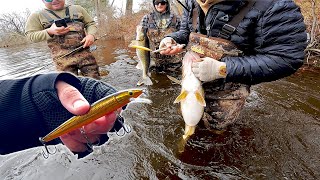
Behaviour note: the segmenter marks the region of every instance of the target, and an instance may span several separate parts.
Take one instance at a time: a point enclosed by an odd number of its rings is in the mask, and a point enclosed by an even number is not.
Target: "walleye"
[[[150,59],[150,51],[149,51],[146,49],[137,48],[136,51],[136,53],[138,57],[141,64],[141,68],[143,72],[142,77],[142,79],[138,81],[137,85],[139,86],[143,84],[147,85],[151,85],[153,84],[150,78],[150,76],[149,69],[151,60]],[[143,30],[142,26],[137,26],[136,33],[136,39],[132,41],[129,47],[133,47],[133,48],[137,46],[143,47],[147,47],[147,42],[145,34],[143,31]]]
[[[140,96],[144,91],[145,90],[139,89],[127,89],[129,90],[124,90],[114,93],[99,100],[92,104],[90,109],[86,114],[72,117],[68,120],[63,123],[44,137],[40,137],[39,140],[40,140],[42,144],[44,144],[60,136],[69,132],[80,128],[85,125],[86,125],[99,118],[120,108],[124,106],[130,102],[131,101]]]
[[[203,115],[206,104],[204,97],[204,91],[201,83],[199,79],[195,77],[192,71],[192,62],[197,60],[201,58],[194,52],[187,52],[183,60],[182,79],[181,83],[182,89],[180,95],[175,99],[174,103],[179,103],[180,101],[182,115],[185,122],[185,131],[183,137],[184,141],[185,140],[194,133],[196,126],[201,119]]]

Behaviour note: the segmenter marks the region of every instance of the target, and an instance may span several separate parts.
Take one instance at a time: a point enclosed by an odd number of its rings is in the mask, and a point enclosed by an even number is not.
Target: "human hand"
[[[57,27],[55,23],[53,23],[50,28],[46,29],[47,33],[50,35],[63,35],[69,32],[70,30],[70,28],[68,27],[63,27],[65,26],[59,27]]]
[[[85,43],[83,44],[83,48],[85,48],[91,46],[94,42],[95,39],[93,35],[89,34],[87,36],[82,39],[81,43]]]
[[[62,81],[59,81],[56,83],[56,87],[59,99],[64,107],[71,113],[75,115],[82,115],[86,113],[90,108],[90,106],[88,102],[76,88]],[[111,113],[106,115],[102,117],[83,127],[85,133],[91,143],[97,142],[102,134],[105,134],[112,129],[117,116],[114,111]],[[73,152],[83,152],[87,150],[87,140],[81,133],[79,129],[70,132],[59,137],[61,140],[67,148],[69,148]]]
[[[169,37],[166,37],[160,42],[159,49],[166,48],[168,49],[161,51],[160,50],[160,54],[167,55],[174,55],[178,53],[183,51],[183,47],[185,46],[177,44],[175,40],[173,38]]]
[[[192,70],[195,76],[200,80],[206,82],[215,80],[221,78],[225,78],[227,73],[226,70],[226,63],[213,59],[213,58],[206,57],[200,59],[201,61],[192,63]]]

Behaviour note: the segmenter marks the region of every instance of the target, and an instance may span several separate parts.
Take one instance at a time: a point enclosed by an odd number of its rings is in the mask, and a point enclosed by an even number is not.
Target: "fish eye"
[[[133,93],[132,91],[129,91],[129,94],[130,96],[134,94]]]

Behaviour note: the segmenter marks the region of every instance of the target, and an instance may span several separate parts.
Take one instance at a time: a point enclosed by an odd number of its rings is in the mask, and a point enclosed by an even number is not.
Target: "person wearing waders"
[[[179,16],[174,13],[170,11],[170,4],[168,0],[153,0],[153,4],[154,10],[150,13],[144,16],[140,22],[140,26],[142,26],[143,30],[146,35],[150,49],[155,50],[159,48],[160,41],[163,39],[166,34],[179,30],[180,26],[180,20]],[[171,55],[162,55],[158,52],[150,54],[151,58],[155,63],[154,67],[153,67],[156,72],[174,72],[178,70],[181,66],[181,61],[182,57],[181,54],[173,56]]]
[[[100,78],[98,66],[96,60],[89,50],[89,46],[93,44],[97,30],[96,24],[92,18],[84,8],[78,5],[65,5],[65,0],[42,0],[46,8],[31,14],[28,18],[26,25],[26,30],[25,34],[28,39],[33,42],[47,41],[48,47],[50,48],[52,57],[56,68],[59,71],[66,71],[78,75],[78,71],[80,71],[81,75],[98,79]],[[73,50],[82,46],[83,50],[67,55],[67,54]]]
[[[206,104],[205,111],[200,124],[211,130],[224,129],[229,125],[234,124],[242,109],[249,94],[251,85],[277,80],[295,73],[302,66],[304,59],[304,51],[307,45],[307,35],[303,17],[298,6],[291,0],[267,0],[265,1],[257,0],[186,0],[180,31],[166,35],[160,44],[160,48],[167,47],[172,47],[161,52],[161,54],[172,55],[182,51],[182,48],[174,45],[188,43],[187,50],[199,54],[201,62],[192,62],[192,70],[196,77],[200,79],[203,83]]]

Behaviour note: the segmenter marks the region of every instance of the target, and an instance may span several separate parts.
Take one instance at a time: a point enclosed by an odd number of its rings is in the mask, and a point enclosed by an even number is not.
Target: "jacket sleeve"
[[[182,44],[187,44],[189,39],[189,35],[192,30],[192,12],[190,12],[185,9],[184,10],[181,19],[180,27],[178,31],[171,33],[167,35],[166,36],[166,37],[170,37],[174,39],[177,43]],[[192,6],[193,8],[192,1],[193,0],[186,0],[186,5],[189,10],[192,11]]]
[[[39,42],[48,40],[53,38],[48,34],[48,32],[43,27],[40,20],[40,16],[39,12],[35,12],[28,17],[25,28],[25,34],[28,40],[29,40],[32,42]]]
[[[50,74],[46,75],[39,75],[27,78],[11,80],[4,80],[0,81],[0,87],[1,91],[0,98],[0,137],[1,141],[0,150],[0,154],[5,154],[29,148],[41,145],[40,144],[38,138],[48,132],[48,128],[46,126],[42,115],[33,100],[34,93],[34,89],[50,91],[54,92],[54,84],[59,75],[57,74]],[[42,102],[43,104],[53,102],[52,100],[48,102]]]
[[[305,25],[303,21],[303,17],[298,6],[292,1],[278,1],[272,5],[261,15],[257,22],[254,35],[254,49],[252,54],[240,57],[227,57],[222,59],[227,65],[227,73],[226,82],[238,82],[246,84],[254,84],[276,80],[290,75],[297,71],[298,68],[302,66],[304,58],[304,50],[307,44],[307,37]]]
[[[97,32],[97,28],[96,23],[93,19],[89,14],[86,9],[85,10],[82,6],[76,5],[74,6],[79,9],[83,16],[83,21],[86,31],[87,34],[90,34],[95,36]]]

